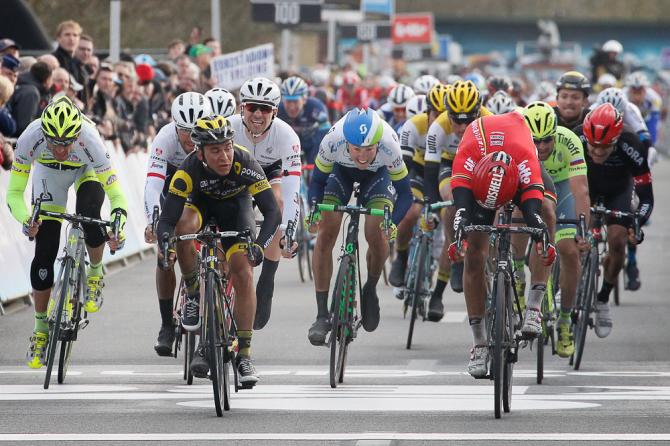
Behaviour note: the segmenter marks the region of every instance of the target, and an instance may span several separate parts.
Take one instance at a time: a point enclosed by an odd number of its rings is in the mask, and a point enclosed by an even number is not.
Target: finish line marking
[[[583,433],[541,433],[541,440],[536,433],[531,434],[527,433],[406,433],[366,432],[364,433],[203,433],[182,433],[108,434],[0,434],[0,441],[24,441],[28,442],[57,441],[163,441],[206,440],[214,441],[219,440],[250,440],[323,441],[386,440],[427,441],[480,441],[484,440],[505,441],[526,441],[530,442],[559,441],[670,441],[670,433],[654,434],[611,433],[605,434]]]

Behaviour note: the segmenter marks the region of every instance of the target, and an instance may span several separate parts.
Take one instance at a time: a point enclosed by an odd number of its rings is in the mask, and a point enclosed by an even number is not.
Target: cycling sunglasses
[[[613,147],[616,143],[618,141],[613,141],[612,143],[608,144],[602,144],[590,143],[590,142],[587,144],[596,149],[609,149]]]
[[[458,124],[466,124],[466,125],[471,123],[478,118],[478,115],[472,115],[470,116],[462,114],[455,114],[449,113],[449,119],[455,123]]]
[[[274,107],[270,106],[270,105],[251,103],[246,103],[243,105],[246,111],[250,113],[254,113],[258,110],[259,110],[264,114],[268,114],[272,112],[274,108]]]
[[[538,139],[534,138],[533,139],[533,140],[536,145],[542,143],[548,143],[554,140],[554,136],[548,136],[546,137]]]
[[[64,140],[55,139],[47,136],[45,136],[45,140],[50,144],[53,145],[66,147],[72,145],[76,140],[76,138],[75,138]]]

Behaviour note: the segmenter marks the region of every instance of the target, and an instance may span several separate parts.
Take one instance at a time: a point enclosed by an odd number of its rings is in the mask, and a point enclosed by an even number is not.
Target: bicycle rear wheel
[[[195,349],[196,345],[196,333],[184,330],[185,335],[184,346],[184,378],[187,382],[187,385],[192,385],[193,381],[193,376],[190,370],[190,366],[193,359]]]
[[[208,356],[210,368],[210,378],[212,382],[215,406],[217,416],[222,417],[229,396],[228,379],[228,365],[224,360],[224,354],[223,350],[224,346],[223,331],[223,318],[220,306],[216,304],[220,301],[220,297],[218,285],[213,272],[209,272],[207,276],[205,296],[206,304],[206,321],[207,325],[206,329]]]
[[[576,321],[573,321],[573,332],[575,340],[575,349],[573,366],[574,370],[578,370],[581,364],[585,345],[585,339],[589,324],[591,309],[595,292],[596,268],[598,268],[597,261],[597,252],[591,252],[587,258],[583,267],[582,275],[581,279],[582,283],[578,289]]]
[[[495,300],[495,313],[493,313],[493,334],[492,338],[493,346],[492,350],[493,354],[491,360],[492,367],[490,369],[494,382],[494,410],[495,418],[501,418],[501,408],[503,388],[504,360],[504,354],[505,350],[503,346],[504,341],[506,320],[505,315],[506,308],[505,303],[505,280],[504,273],[498,272],[494,283],[493,292],[493,297]]]
[[[70,259],[65,259],[61,275],[61,280],[56,288],[59,289],[58,300],[52,312],[49,316],[49,338],[47,346],[47,362],[46,373],[43,387],[48,390],[50,381],[56,354],[57,347],[60,343],[62,324],[63,312],[66,300],[68,299],[70,286],[69,287],[71,273],[73,266],[73,261]]]
[[[333,295],[331,315],[330,354],[329,375],[331,388],[336,388],[338,383],[343,383],[344,368],[346,361],[346,356],[351,327],[349,322],[353,317],[353,311],[349,302],[354,300],[350,294],[355,287],[355,272],[352,276],[351,271],[353,265],[351,257],[347,255],[343,257],[340,266]]]
[[[419,305],[424,303],[422,302],[423,294],[423,288],[425,268],[426,244],[422,241],[419,245],[415,256],[413,256],[413,260],[410,264],[410,271],[408,275],[407,289],[412,293],[411,305],[412,305],[408,334],[407,338],[406,349],[411,349],[414,328],[417,317],[417,310]]]

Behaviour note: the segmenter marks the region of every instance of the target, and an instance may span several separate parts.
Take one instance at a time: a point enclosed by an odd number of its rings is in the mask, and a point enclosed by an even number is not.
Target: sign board
[[[433,58],[432,47],[428,45],[414,44],[406,44],[395,47],[392,52],[392,57],[395,59],[402,59],[408,62],[411,62],[423,60],[429,60]]]
[[[361,0],[361,11],[364,13],[368,13],[381,14],[389,16],[389,17],[393,15],[395,10],[395,0]]]
[[[211,72],[216,86],[232,90],[239,88],[246,80],[255,77],[259,77],[274,78],[274,45],[270,43],[231,53],[224,54],[216,57],[210,63]]]
[[[252,0],[252,20],[260,22],[273,22],[281,26],[295,26],[301,23],[321,23],[321,12],[323,0]]]
[[[342,38],[354,38],[361,42],[370,42],[379,39],[391,39],[391,26],[389,22],[364,22],[359,24],[341,25],[340,28]]]
[[[392,36],[394,44],[413,43],[421,43],[428,44],[432,43],[434,25],[432,13],[423,13],[419,14],[397,14],[393,17],[392,26]]]

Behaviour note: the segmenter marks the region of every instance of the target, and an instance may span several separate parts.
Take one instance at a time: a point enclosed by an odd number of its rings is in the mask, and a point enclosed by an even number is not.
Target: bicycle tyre
[[[507,278],[506,285],[505,313],[504,321],[506,321],[506,330],[505,328],[506,337],[505,341],[506,347],[504,353],[503,388],[502,400],[503,406],[503,411],[508,414],[511,410],[513,382],[513,371],[514,363],[511,350],[512,346],[515,341],[515,315],[513,309],[512,297],[514,292],[511,288],[511,281]]]
[[[73,344],[76,339],[79,328],[79,324],[81,311],[81,303],[77,297],[73,305],[71,318],[72,328],[73,332],[69,336],[67,340],[61,341],[59,358],[58,373],[58,384],[63,384],[66,376],[70,361]]]
[[[614,296],[614,300],[615,306],[619,306],[620,304],[620,283],[619,276],[621,275],[617,275],[615,283],[613,292]],[[625,269],[625,265],[624,263],[624,267]],[[624,271],[626,270],[621,270]]]
[[[304,223],[298,218],[298,227],[296,232],[297,238],[299,244],[297,252],[298,268],[299,275],[301,283],[305,283],[304,263],[308,262],[306,250],[310,249],[309,248],[308,243],[309,243],[305,236]]]
[[[339,376],[341,371],[340,366],[341,362],[340,357],[344,349],[338,345],[342,343],[346,344],[345,322],[342,319],[343,311],[348,310],[347,298],[349,266],[351,262],[351,258],[348,255],[342,258],[338,272],[332,297],[331,312],[331,329],[329,341],[330,347],[329,380],[331,388],[336,388],[338,382],[342,382],[343,377]]]
[[[196,343],[196,333],[184,330],[186,338],[185,343],[184,368],[184,378],[187,382],[187,385],[192,385],[193,381],[193,376],[190,370],[190,366],[194,355]]]
[[[497,419],[501,417],[501,409],[503,386],[504,360],[503,356],[504,352],[503,344],[504,340],[505,314],[506,309],[505,304],[505,278],[503,272],[498,272],[496,278],[494,285],[495,307],[493,326],[493,335],[492,339],[493,343],[493,354],[491,360],[493,366],[490,368],[494,382],[494,414]]]
[[[578,298],[578,304],[577,319],[574,325],[575,350],[573,366],[573,370],[579,370],[583,356],[586,334],[588,329],[592,300],[595,290],[595,277],[596,273],[595,268],[598,268],[597,261],[597,253],[592,251],[587,258],[583,267],[585,282],[585,286],[580,291]]]
[[[48,346],[47,355],[47,362],[46,373],[43,387],[48,390],[50,381],[55,358],[55,354],[57,347],[60,342],[62,315],[65,302],[68,296],[70,277],[73,265],[72,259],[66,259],[63,268],[62,280],[60,286],[59,298],[55,308],[55,317],[50,321]]]
[[[224,373],[223,346],[220,329],[223,325],[223,321],[218,317],[216,301],[218,297],[218,289],[214,272],[208,272],[207,277],[205,293],[206,307],[206,329],[208,356],[210,368],[210,378],[212,382],[215,407],[216,413],[218,417],[222,417],[224,409],[226,389],[225,388],[226,379]]]
[[[425,244],[422,240],[418,248],[414,261],[410,264],[411,271],[408,275],[408,280],[411,276],[411,284],[409,279],[406,288],[412,290],[412,307],[407,338],[406,349],[411,349],[414,328],[417,317],[417,309],[423,294],[422,285],[425,266],[425,255],[426,253]]]

